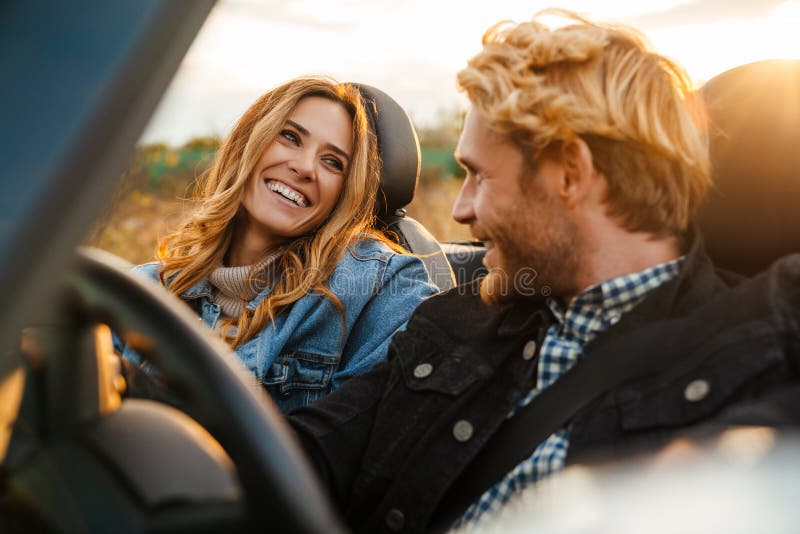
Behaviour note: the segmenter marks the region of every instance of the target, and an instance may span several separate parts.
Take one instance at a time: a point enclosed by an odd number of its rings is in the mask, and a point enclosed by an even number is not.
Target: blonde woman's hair
[[[160,278],[170,291],[178,296],[205,278],[221,264],[232,240],[237,219],[244,215],[241,205],[246,187],[262,154],[276,138],[300,100],[310,96],[327,98],[342,105],[352,119],[353,151],[337,204],[330,215],[318,229],[287,242],[275,266],[277,277],[270,293],[254,310],[245,309],[241,315],[227,322],[235,334],[227,338],[234,349],[251,338],[274,320],[279,313],[309,292],[317,292],[332,300],[341,313],[344,327],[344,310],[341,303],[325,284],[348,245],[366,231],[375,234],[373,211],[379,185],[380,165],[375,134],[370,128],[360,92],[355,86],[337,83],[324,77],[301,77],[288,82],[264,94],[245,112],[219,150],[211,167],[196,188],[197,209],[180,228],[159,242],[157,257],[161,262]]]
[[[595,168],[606,177],[609,189],[607,201],[608,212],[631,231],[644,231],[659,236],[684,234],[690,219],[710,184],[707,140],[696,124],[703,117],[698,98],[693,100],[687,74],[674,61],[648,50],[644,36],[630,27],[592,23],[571,12],[549,9],[536,14],[532,21],[516,24],[505,21],[492,26],[483,36],[483,48],[458,75],[458,83],[473,105],[497,132],[511,136],[531,164],[548,148],[578,136],[586,142],[591,151]],[[543,15],[558,15],[578,23],[553,30],[536,20]]]

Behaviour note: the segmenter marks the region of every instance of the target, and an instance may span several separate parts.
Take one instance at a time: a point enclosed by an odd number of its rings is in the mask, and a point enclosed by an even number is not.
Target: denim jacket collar
[[[245,305],[245,308],[251,310],[255,310],[259,303],[271,293],[273,287],[267,286],[260,291],[258,295]]]
[[[179,296],[183,299],[194,299],[204,297],[211,299],[213,294],[213,289],[208,279],[203,279],[185,291]],[[168,285],[174,276],[166,280]]]

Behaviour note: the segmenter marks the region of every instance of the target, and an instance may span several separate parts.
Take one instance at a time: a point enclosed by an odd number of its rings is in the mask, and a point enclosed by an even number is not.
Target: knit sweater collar
[[[209,281],[214,288],[213,299],[221,308],[222,313],[228,317],[238,317],[243,312],[245,304],[254,299],[268,284],[272,277],[276,260],[280,257],[280,252],[276,252],[254,265],[228,267],[221,265],[213,270],[209,276]]]

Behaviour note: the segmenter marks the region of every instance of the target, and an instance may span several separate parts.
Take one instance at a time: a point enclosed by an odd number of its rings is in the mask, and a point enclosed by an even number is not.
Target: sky
[[[341,81],[355,81],[376,86],[393,96],[408,112],[418,127],[433,126],[439,118],[467,105],[457,90],[454,76],[480,48],[481,35],[493,23],[504,20],[527,21],[536,11],[550,6],[573,10],[593,20],[627,23],[643,31],[657,51],[683,64],[696,86],[727,69],[761,59],[800,58],[800,0],[585,0],[562,0],[557,3],[525,0],[294,0],[219,0],[188,52],[140,142],[166,142],[177,146],[195,136],[226,136],[237,119],[258,96],[290,78],[305,74],[325,74]]]

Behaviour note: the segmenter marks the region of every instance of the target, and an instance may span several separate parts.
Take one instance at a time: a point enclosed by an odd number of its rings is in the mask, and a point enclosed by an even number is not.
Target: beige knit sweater
[[[213,301],[220,306],[223,316],[227,318],[235,318],[242,314],[245,305],[259,294],[267,285],[273,277],[275,264],[281,253],[276,252],[255,265],[228,267],[221,265],[212,271],[209,277],[210,282],[214,288]]]

